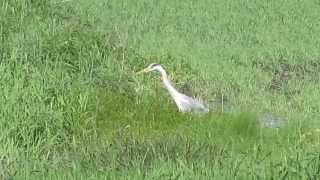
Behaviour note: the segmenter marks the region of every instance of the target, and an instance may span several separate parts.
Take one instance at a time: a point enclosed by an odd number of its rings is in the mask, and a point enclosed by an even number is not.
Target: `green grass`
[[[299,1],[209,1],[132,1],[100,0],[60,1],[5,0],[0,2],[0,103],[0,179],[236,179],[317,179],[320,175],[320,125],[319,121],[320,39],[317,35],[320,31],[320,4],[317,0]],[[133,73],[153,62],[163,63],[178,88],[191,87],[193,94],[200,96],[211,105],[223,96],[227,98],[228,113],[219,106],[209,114],[201,116],[178,113],[174,104],[161,84],[157,74],[137,76]],[[276,129],[260,127],[256,122],[262,113],[271,113],[285,120],[284,127]]]

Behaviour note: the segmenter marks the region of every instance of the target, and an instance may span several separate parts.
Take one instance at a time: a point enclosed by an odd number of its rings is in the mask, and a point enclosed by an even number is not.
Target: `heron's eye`
[[[150,67],[153,68],[160,65],[161,64],[158,64],[154,63],[156,64],[151,64]]]

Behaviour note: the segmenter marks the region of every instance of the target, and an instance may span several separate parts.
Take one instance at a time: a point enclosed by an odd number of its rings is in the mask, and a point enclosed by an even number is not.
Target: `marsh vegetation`
[[[320,20],[319,1],[313,0],[303,1],[211,1],[207,0],[197,1],[135,1],[97,0],[64,1],[2,0],[0,6],[0,179],[129,179],[209,179],[316,179],[320,177],[320,98],[319,94],[320,84],[320,37]],[[135,72],[154,62],[164,64],[179,89],[184,89],[212,104],[218,104],[215,110],[204,116],[178,113],[174,104],[161,84],[157,75],[135,76]],[[260,115],[268,113],[287,121],[281,128],[265,128],[256,123]],[[219,105],[222,98],[227,103],[223,109]]]

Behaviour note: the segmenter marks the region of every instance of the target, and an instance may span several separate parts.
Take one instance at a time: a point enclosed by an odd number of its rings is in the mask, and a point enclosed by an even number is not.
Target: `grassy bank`
[[[4,0],[0,5],[0,103],[0,179],[128,179],[234,179],[260,178],[265,179],[315,179],[320,176],[320,131],[319,116],[320,38],[316,37],[320,30],[319,2],[311,0],[306,2],[290,1],[249,2],[245,1],[204,1],[195,2],[165,1],[60,1]],[[187,89],[211,105],[223,98],[231,109],[227,112],[221,112],[222,107],[216,105],[208,115],[200,116],[178,113],[156,74],[138,76],[133,73],[156,61],[164,65],[179,89]],[[261,128],[256,120],[264,113],[271,113],[285,121],[284,125],[279,129]]]

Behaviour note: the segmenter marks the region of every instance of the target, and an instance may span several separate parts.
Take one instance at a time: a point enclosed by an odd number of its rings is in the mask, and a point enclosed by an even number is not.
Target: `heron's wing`
[[[210,110],[207,108],[201,103],[197,100],[187,96],[183,94],[182,95],[179,99],[180,103],[180,107],[181,105],[183,110],[184,109],[186,111],[191,111],[193,110],[203,112],[207,112]]]

